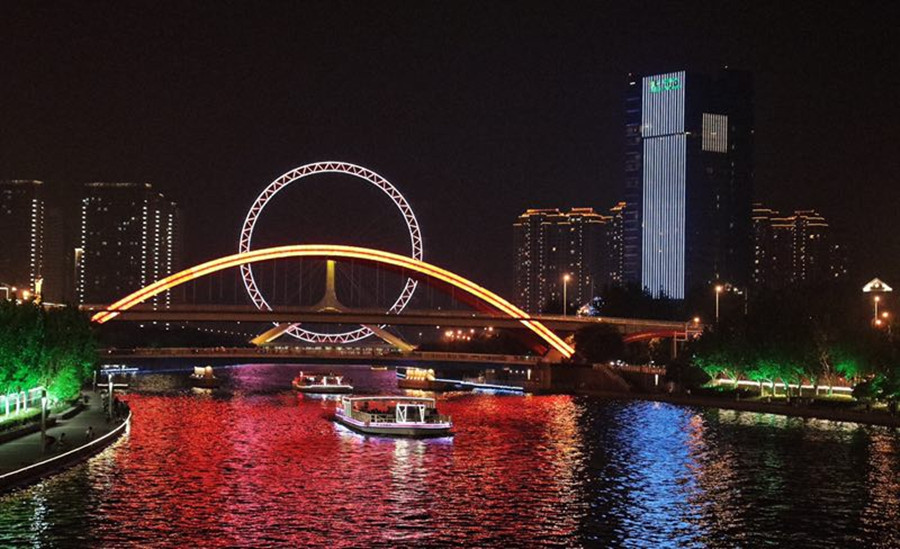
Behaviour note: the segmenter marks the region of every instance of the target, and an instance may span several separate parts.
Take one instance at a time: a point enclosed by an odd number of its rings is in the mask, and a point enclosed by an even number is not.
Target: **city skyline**
[[[615,9],[537,10],[479,6],[464,14],[439,8],[342,10],[307,6],[303,16],[337,32],[295,33],[286,22],[265,27],[273,12],[232,6],[217,18],[198,6],[178,14],[161,10],[136,22],[114,7],[101,14],[72,8],[29,10],[5,6],[3,19],[12,46],[1,53],[6,79],[20,83],[0,107],[0,179],[41,179],[68,192],[87,181],[148,181],[191,213],[185,237],[188,263],[232,251],[242,217],[258,190],[285,171],[308,162],[334,158],[369,166],[396,183],[418,212],[431,260],[465,273],[508,296],[513,292],[504,268],[511,260],[509,221],[530,207],[609,206],[622,198],[622,106],[628,73],[681,69],[713,70],[725,64],[753,72],[756,84],[756,199],[784,211],[807,206],[823,213],[854,245],[862,271],[893,280],[900,248],[887,208],[897,191],[890,184],[896,160],[881,152],[889,140],[878,138],[895,115],[884,86],[861,84],[860,73],[888,83],[892,77],[877,57],[859,60],[840,46],[848,41],[891,56],[881,45],[886,30],[876,12],[821,11],[807,19],[799,8],[753,9],[740,13],[670,8],[652,13]],[[834,43],[816,44],[828,53],[804,57],[811,39],[846,17],[859,18]],[[627,23],[652,30],[613,40],[598,31]],[[852,95],[861,106],[852,113],[830,109]],[[482,243],[476,250],[457,248],[460,239]],[[697,46],[697,35],[720,47],[711,50]],[[502,34],[480,20],[502,20]],[[361,198],[350,190],[336,198],[349,202]],[[276,10],[286,21],[299,13],[283,8]],[[193,26],[203,29],[194,40],[185,42]],[[546,17],[559,34],[543,32]],[[57,38],[39,42],[37,29]],[[405,40],[416,40],[416,51],[404,47]],[[851,181],[855,200],[844,200]],[[24,47],[34,54],[24,63]]]
[[[895,17],[876,3],[695,2],[691,3],[251,0],[0,2],[0,398],[0,546],[171,547],[900,547],[900,540],[900,267],[900,237],[894,205],[900,201],[894,130],[900,124]]]

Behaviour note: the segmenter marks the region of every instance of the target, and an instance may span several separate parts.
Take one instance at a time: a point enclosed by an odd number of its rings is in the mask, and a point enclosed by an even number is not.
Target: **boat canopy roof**
[[[372,401],[383,401],[406,402],[422,402],[434,405],[436,401],[434,398],[422,397],[414,397],[399,395],[394,396],[361,396],[349,397],[345,396],[342,400],[353,402]]]

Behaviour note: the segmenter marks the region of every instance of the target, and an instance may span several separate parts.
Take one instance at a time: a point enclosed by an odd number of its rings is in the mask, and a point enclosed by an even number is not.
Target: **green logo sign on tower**
[[[655,80],[650,80],[649,84],[651,93],[660,93],[664,91],[669,91],[681,89],[681,80],[677,77],[668,77]]]

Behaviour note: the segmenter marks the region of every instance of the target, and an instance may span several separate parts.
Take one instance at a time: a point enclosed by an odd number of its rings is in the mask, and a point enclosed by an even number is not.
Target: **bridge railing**
[[[291,347],[250,347],[228,348],[224,347],[202,348],[164,348],[134,348],[122,349],[112,348],[101,351],[101,356],[112,357],[222,357],[245,357],[249,356],[270,357],[356,357],[382,359],[401,358],[428,361],[457,361],[523,364],[536,364],[541,361],[541,357],[526,355],[504,355],[426,351],[415,351],[404,353],[392,348],[366,347],[331,347],[313,348]]]

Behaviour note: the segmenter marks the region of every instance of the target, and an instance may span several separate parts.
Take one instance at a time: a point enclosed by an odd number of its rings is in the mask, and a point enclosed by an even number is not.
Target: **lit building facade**
[[[20,291],[27,291],[33,294],[39,286],[43,286],[45,251],[45,215],[44,182],[33,180],[9,180],[0,182],[0,231],[2,235],[0,259],[0,282],[10,287],[15,287]]]
[[[753,126],[752,85],[749,74],[729,71],[710,75],[680,71],[630,79],[626,102],[625,192],[626,206],[623,213],[623,269],[626,282],[636,282],[654,295],[682,299],[691,290],[706,287],[717,281],[726,281],[738,287],[746,286],[750,278]]]
[[[562,304],[564,292],[568,311],[573,311],[596,295],[604,285],[612,283],[612,274],[618,261],[612,257],[610,230],[614,225],[611,217],[597,213],[591,208],[573,208],[566,212],[556,209],[530,209],[519,216],[513,226],[515,255],[514,282],[514,302],[526,311],[537,313]],[[563,280],[568,275],[568,281]]]
[[[81,219],[80,238],[75,255],[77,275],[77,298],[79,303],[102,304],[110,303],[177,270],[180,265],[181,237],[181,219],[176,204],[154,190],[150,184],[124,183],[90,183],[85,185],[81,206]],[[171,296],[167,292],[151,300],[153,307],[166,308],[171,302]]]
[[[609,218],[607,230],[607,241],[606,248],[608,252],[609,261],[607,265],[607,272],[606,277],[610,285],[618,286],[622,286],[625,281],[624,229],[624,222],[626,210],[626,202],[620,202],[609,209]]]
[[[791,246],[789,241],[785,236],[775,231],[773,220],[782,216],[779,212],[759,204],[754,204],[751,217],[752,223],[753,253],[751,278],[754,287],[773,287],[778,285],[791,261]]]
[[[755,204],[753,211],[754,258],[753,271],[753,284],[760,288],[780,288],[797,284],[812,283],[841,278],[847,273],[842,248],[832,241],[829,225],[823,216],[814,210],[797,210],[792,215],[782,216],[777,211]]]

